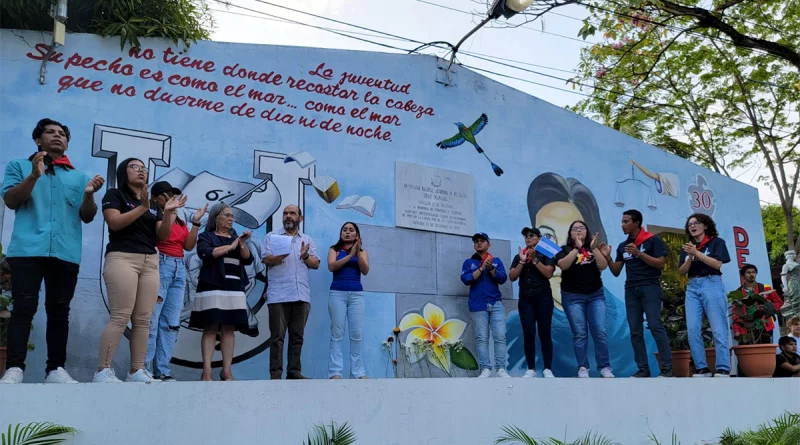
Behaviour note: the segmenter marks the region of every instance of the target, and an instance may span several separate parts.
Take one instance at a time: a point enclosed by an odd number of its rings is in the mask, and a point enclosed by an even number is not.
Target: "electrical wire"
[[[489,62],[505,66],[537,75],[567,82],[593,89],[611,93],[657,106],[663,106],[681,109],[676,105],[658,103],[624,93],[619,93],[592,85],[584,84],[560,77],[489,59],[472,53],[467,55]],[[300,25],[307,26],[365,42],[405,52],[410,52],[403,48],[349,35],[337,30],[330,30],[314,25],[289,19],[239,5],[226,1],[214,0],[230,7],[235,7]],[[277,5],[282,8],[303,13],[308,15],[364,30],[408,41],[414,43],[422,43],[416,40],[364,27],[302,11]],[[496,75],[514,79],[533,84],[574,93],[576,92],[514,77],[462,64],[462,66],[472,69],[476,69]],[[777,128],[775,132],[782,131],[789,135],[793,133]],[[254,0],[266,4],[275,5],[263,0]],[[731,120],[749,125],[749,122]],[[589,97],[600,97],[583,94]]]
[[[580,39],[559,34],[537,29],[527,26],[520,25],[516,27],[528,30],[561,38],[578,42],[588,46],[585,44],[595,44],[598,42],[591,42]],[[440,8],[473,16],[474,13],[467,11],[447,6],[424,0],[417,0],[417,2],[435,6]],[[577,20],[582,20],[561,14],[556,14],[559,15]],[[498,27],[497,29],[503,29],[505,28]],[[515,27],[507,27],[510,28],[517,28]]]
[[[523,65],[536,67],[549,70],[573,74],[576,73],[572,70],[552,67],[511,59],[470,51],[459,51],[460,54],[517,63]],[[239,13],[222,9],[209,8],[211,11],[233,15],[287,24],[292,25],[307,26],[307,24],[288,21],[284,19],[278,19],[249,14]],[[402,41],[406,41],[406,39],[399,38],[347,30],[323,27],[317,27],[317,29],[333,32],[334,31],[371,37],[389,40]],[[237,5],[232,4],[228,6],[236,7]]]

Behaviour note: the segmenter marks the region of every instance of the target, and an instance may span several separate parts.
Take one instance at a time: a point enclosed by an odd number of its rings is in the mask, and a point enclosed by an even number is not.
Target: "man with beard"
[[[8,326],[7,370],[0,383],[22,383],[31,324],[38,307],[41,284],[45,282],[45,294],[47,359],[45,383],[77,383],[64,368],[67,356],[70,304],[77,284],[82,247],[82,223],[87,224],[94,220],[97,210],[93,195],[104,185],[104,179],[98,175],[91,178],[74,167],[66,155],[70,138],[69,128],[51,119],[41,119],[33,130],[32,137],[38,148],[29,158],[10,161],[6,167],[2,192],[5,205],[15,211],[15,222],[7,255],[12,274],[11,289],[14,306]]]
[[[310,288],[308,278],[308,269],[319,269],[320,262],[313,240],[307,235],[299,232],[299,225],[303,218],[300,208],[295,205],[287,205],[283,211],[283,227],[279,230],[268,233],[263,242],[262,249],[262,259],[268,270],[267,302],[269,311],[269,326],[271,334],[270,359],[270,379],[281,379],[283,372],[283,346],[287,328],[289,333],[288,365],[286,379],[308,379],[301,374],[301,354],[305,326],[310,310]],[[273,255],[273,237],[287,237],[291,238],[289,253]]]

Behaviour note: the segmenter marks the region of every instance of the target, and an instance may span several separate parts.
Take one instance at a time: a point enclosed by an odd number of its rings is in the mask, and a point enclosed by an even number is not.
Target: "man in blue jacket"
[[[494,343],[496,376],[505,378],[510,377],[506,370],[506,315],[499,286],[507,280],[507,275],[502,261],[487,252],[491,245],[488,235],[484,233],[476,233],[472,238],[474,244],[475,254],[465,260],[462,266],[461,279],[464,284],[470,286],[469,299],[469,308],[475,327],[478,358],[481,371],[479,378],[486,378],[491,376],[492,368],[490,363],[488,345],[490,328]]]

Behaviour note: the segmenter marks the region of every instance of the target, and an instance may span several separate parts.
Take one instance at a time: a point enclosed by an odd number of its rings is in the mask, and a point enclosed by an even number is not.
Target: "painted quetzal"
[[[498,176],[503,175],[503,170],[497,165],[492,162],[477,142],[475,136],[488,124],[488,118],[486,114],[482,114],[470,127],[466,127],[463,123],[459,122],[455,123],[459,131],[456,135],[435,144],[442,149],[446,149],[458,146],[462,144],[466,141],[472,144],[479,153],[483,154],[490,163],[494,173]]]

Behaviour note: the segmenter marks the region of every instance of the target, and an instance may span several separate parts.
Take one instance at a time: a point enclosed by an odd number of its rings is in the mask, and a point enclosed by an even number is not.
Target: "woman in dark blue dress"
[[[246,231],[238,237],[233,227],[234,217],[232,208],[224,203],[219,203],[210,210],[206,231],[198,237],[197,248],[198,257],[202,260],[189,326],[203,330],[201,345],[203,364],[201,380],[212,381],[211,364],[218,332],[221,338],[222,368],[219,379],[227,381],[233,380],[231,369],[234,347],[234,331],[238,330],[246,332],[248,328],[248,316],[245,290],[249,281],[244,266],[253,263],[253,257],[246,244],[252,232]]]

